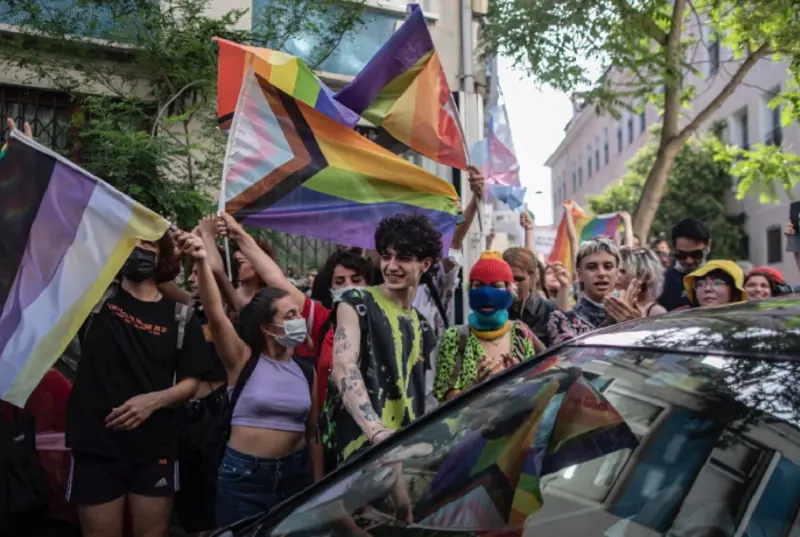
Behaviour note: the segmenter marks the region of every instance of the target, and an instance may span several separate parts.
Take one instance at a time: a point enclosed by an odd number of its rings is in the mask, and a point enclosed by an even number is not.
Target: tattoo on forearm
[[[371,403],[369,402],[365,402],[358,406],[360,411],[361,411],[362,417],[365,421],[370,422],[376,422],[380,421],[380,420]]]

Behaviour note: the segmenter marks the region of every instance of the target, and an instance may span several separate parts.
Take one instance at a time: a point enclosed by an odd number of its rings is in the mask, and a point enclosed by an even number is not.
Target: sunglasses
[[[690,258],[697,260],[702,260],[706,253],[704,249],[688,251],[675,250],[675,255],[676,259],[680,260],[684,260]]]

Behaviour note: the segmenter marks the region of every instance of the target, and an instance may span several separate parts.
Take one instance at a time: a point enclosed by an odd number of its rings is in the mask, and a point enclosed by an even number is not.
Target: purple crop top
[[[307,419],[311,406],[311,398],[309,384],[299,365],[293,359],[285,362],[270,359],[262,355],[259,360],[251,376],[246,383],[234,410],[231,425],[295,432],[305,432]],[[232,388],[227,391],[231,396]]]

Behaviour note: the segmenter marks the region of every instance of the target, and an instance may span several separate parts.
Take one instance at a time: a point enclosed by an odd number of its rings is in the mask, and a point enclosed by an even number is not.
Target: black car
[[[712,537],[776,537],[800,535],[800,432],[797,427],[800,410],[800,298],[784,298],[642,319],[586,335],[495,377],[426,416],[265,516],[243,522],[218,534],[241,537],[370,535],[387,536],[479,535],[483,536]]]

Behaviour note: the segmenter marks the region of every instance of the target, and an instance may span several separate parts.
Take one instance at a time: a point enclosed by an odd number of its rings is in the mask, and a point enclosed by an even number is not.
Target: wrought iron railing
[[[75,109],[73,101],[64,93],[55,91],[6,85],[0,85],[0,116],[3,120],[0,124],[0,139],[4,139],[8,133],[5,118],[13,118],[21,130],[24,121],[30,123],[35,138],[41,143],[55,150],[61,151],[70,150],[72,145],[72,140],[70,134],[70,122]]]

